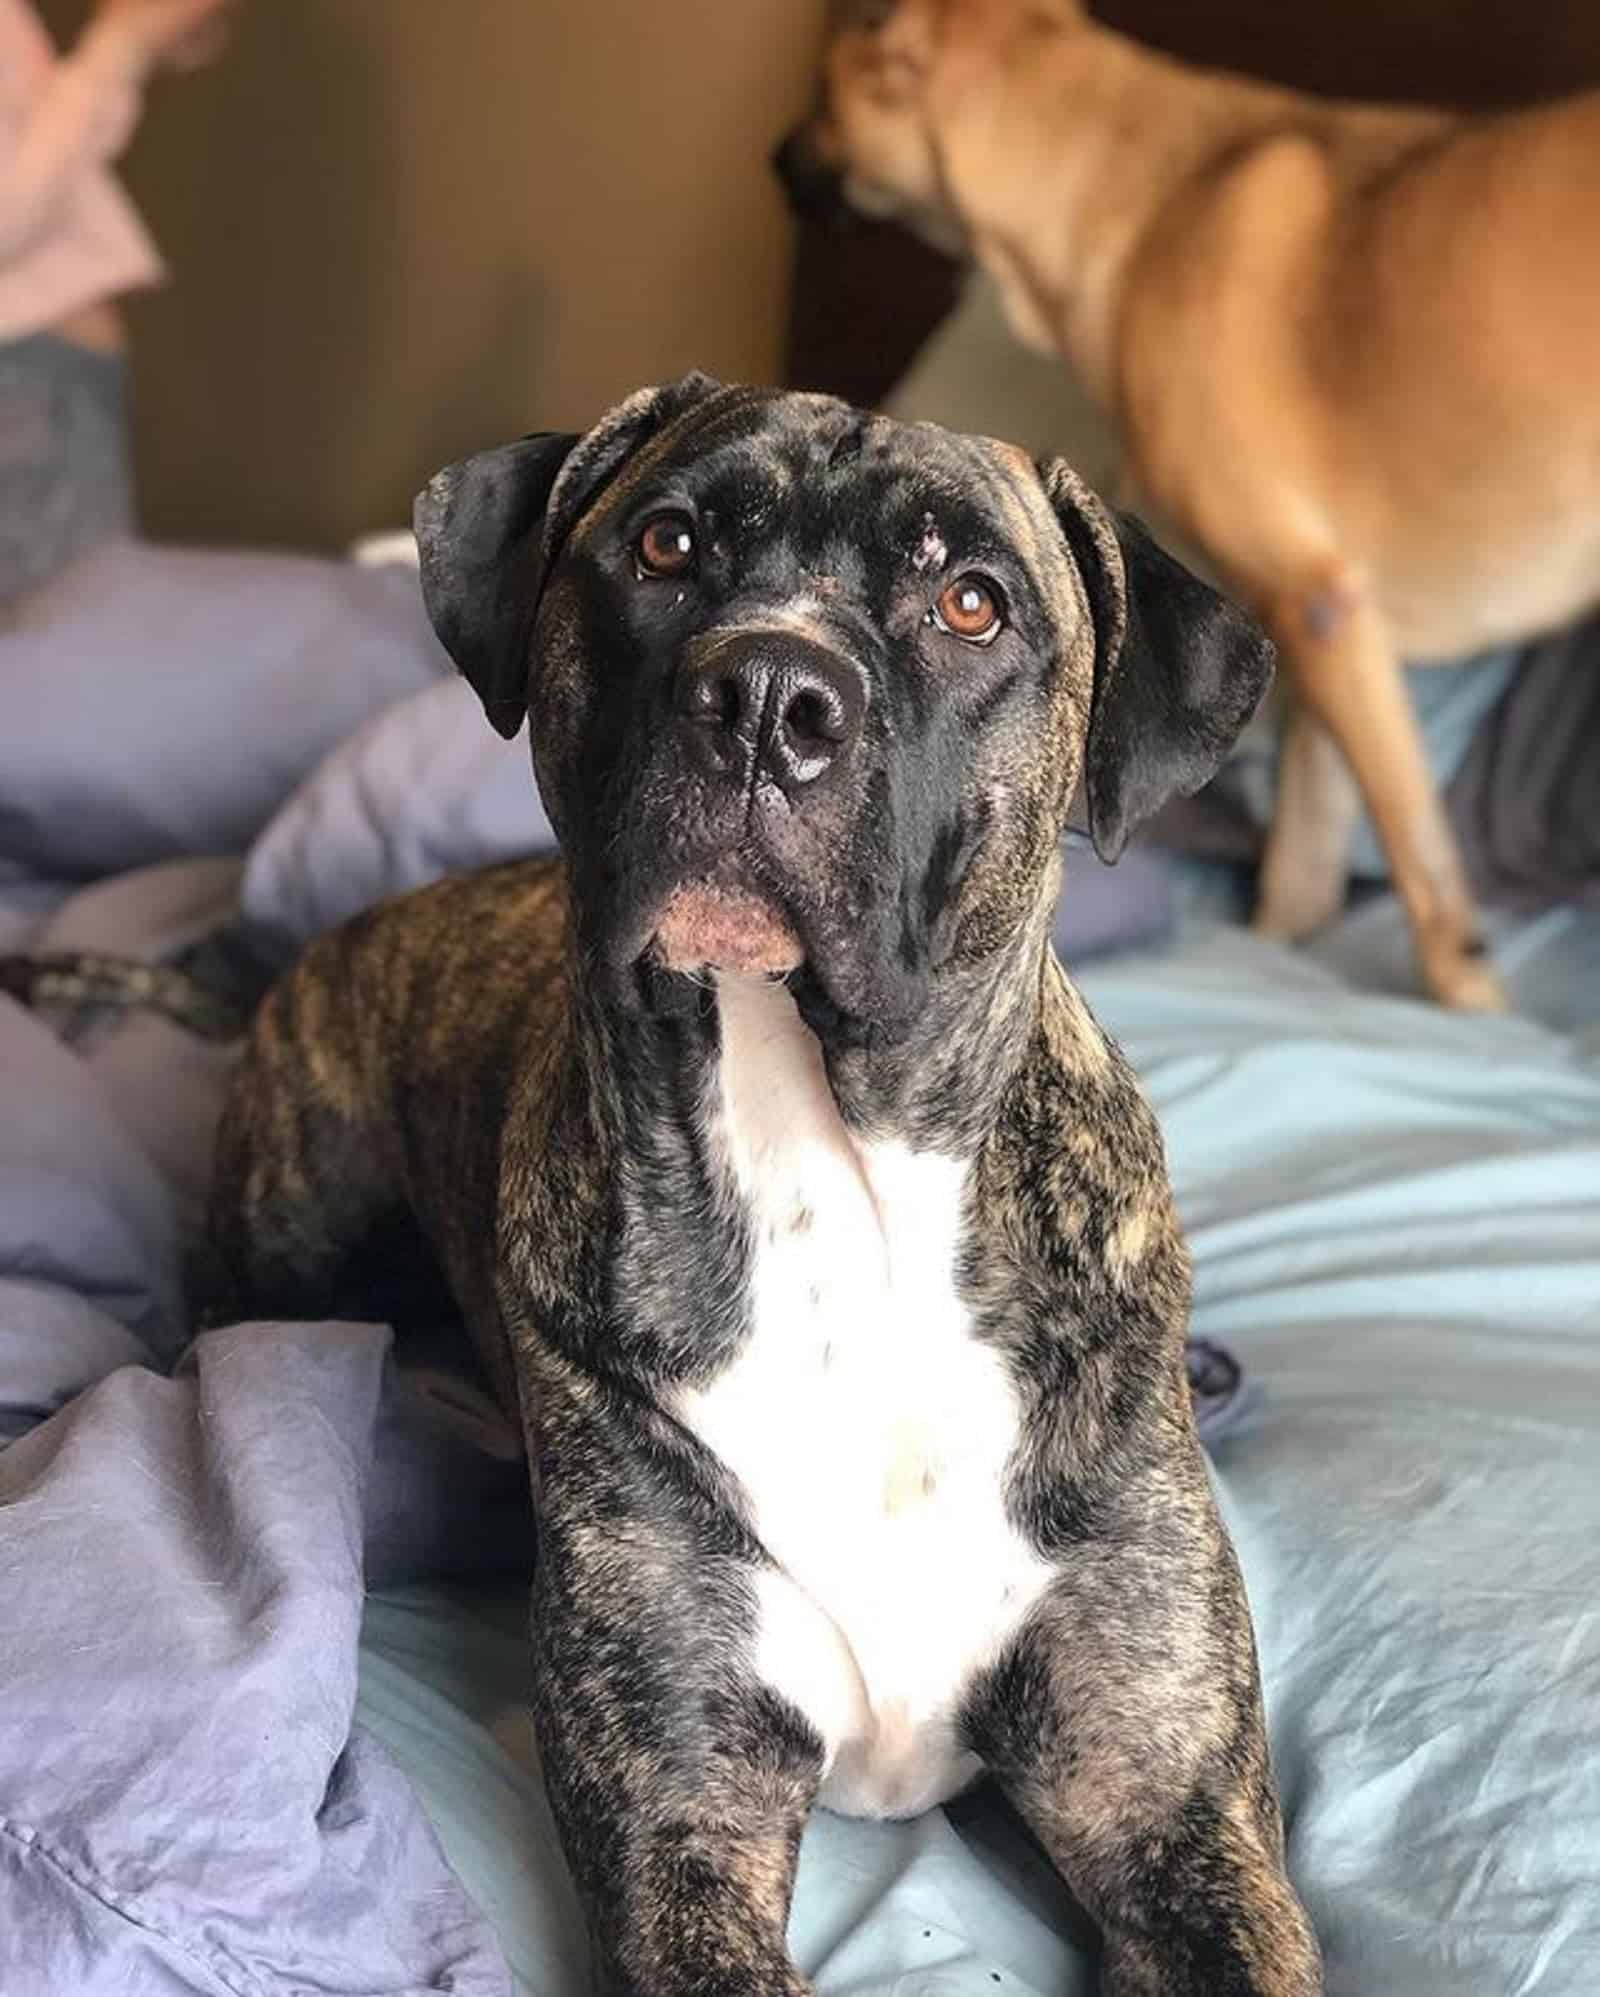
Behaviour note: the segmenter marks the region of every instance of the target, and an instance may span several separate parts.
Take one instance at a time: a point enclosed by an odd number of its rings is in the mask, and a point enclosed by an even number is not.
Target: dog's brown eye
[[[637,561],[642,574],[664,579],[679,577],[689,571],[695,559],[695,542],[692,522],[682,512],[665,512],[650,519],[640,532],[636,547]]]
[[[1003,616],[998,588],[981,575],[967,573],[948,584],[936,602],[934,616],[940,628],[969,643],[984,644],[992,642],[1002,628]]]

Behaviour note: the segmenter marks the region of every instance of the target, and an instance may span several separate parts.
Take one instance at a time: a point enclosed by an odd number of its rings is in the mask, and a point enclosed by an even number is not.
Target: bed
[[[159,1017],[39,1013],[0,1000],[0,1546],[0,1990],[8,1997],[581,1992],[584,1944],[521,1713],[526,1514],[516,1453],[474,1385],[434,1351],[397,1364],[382,1326],[270,1326],[218,1331],[187,1354],[179,1282],[227,1055]],[[1216,878],[1141,859],[1109,876],[1074,852],[1057,933],[1094,1007],[1133,1057],[1160,1112],[1197,1266],[1196,1328],[1242,1360],[1246,1386],[1211,1432],[1217,1488],[1239,1546],[1256,1618],[1293,1872],[1322,1935],[1333,1997],[1586,1997],[1600,1985],[1600,918],[1563,915],[1504,924],[1497,943],[1523,1011],[1506,1020],[1458,1019],[1407,997],[1403,925],[1380,893],[1307,954],[1260,944],[1236,926]],[[182,675],[140,677],[137,712],[94,622],[131,582],[55,610],[78,637],[43,695],[40,632],[0,635],[0,701],[19,722],[0,742],[0,944],[175,955],[240,919],[268,958],[387,890],[548,838],[530,801],[524,747],[494,738],[422,629],[409,570],[367,576],[329,564],[242,580],[295,606],[297,680],[264,638],[253,669],[218,635],[258,626],[233,614],[204,639],[237,660],[199,716]],[[815,1817],[805,1841],[791,1938],[824,1997],[1094,1990],[1093,1937],[1015,1823],[982,1791],[908,1826]]]

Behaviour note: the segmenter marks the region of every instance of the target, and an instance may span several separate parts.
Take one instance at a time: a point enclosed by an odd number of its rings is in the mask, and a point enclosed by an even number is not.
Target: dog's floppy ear
[[[476,455],[438,473],[418,497],[413,512],[425,606],[441,643],[481,698],[490,722],[507,738],[515,736],[525,713],[529,639],[543,579],[543,532],[549,500],[559,474],[581,438],[573,434],[539,433]]]
[[[1134,826],[1175,795],[1191,795],[1214,775],[1255,712],[1272,678],[1274,655],[1271,643],[1253,619],[1163,551],[1137,519],[1110,513],[1063,460],[1040,467],[1042,478],[1085,586],[1096,631],[1094,680],[1084,774],[1090,833],[1100,858],[1115,861]]]
[[[413,510],[425,607],[445,649],[477,692],[491,722],[508,739],[516,734],[526,710],[530,638],[547,574],[578,518],[634,451],[683,412],[721,388],[710,376],[694,373],[671,385],[639,390],[586,434],[538,433],[475,455],[438,473],[418,497]]]

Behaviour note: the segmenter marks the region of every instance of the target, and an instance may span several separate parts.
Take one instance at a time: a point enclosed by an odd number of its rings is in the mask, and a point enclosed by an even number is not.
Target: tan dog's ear
[[[588,434],[538,433],[469,458],[435,475],[414,504],[424,603],[442,645],[477,692],[494,727],[508,739],[516,734],[526,710],[530,639],[546,576],[578,518],[636,450],[678,416],[721,388],[712,378],[696,372],[669,386],[641,390],[614,409]]]
[[[1111,513],[1064,461],[1055,460],[1039,470],[1085,586],[1095,626],[1095,669],[1084,773],[1091,837],[1102,860],[1118,857],[1133,827],[1172,797],[1196,792],[1215,774],[1261,702],[1272,677],[1274,649],[1262,629],[1240,609],[1164,552],[1136,518]]]

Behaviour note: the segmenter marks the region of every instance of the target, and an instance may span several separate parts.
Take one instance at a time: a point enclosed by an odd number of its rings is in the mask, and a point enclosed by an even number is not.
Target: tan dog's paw
[[[1424,973],[1428,986],[1440,1003],[1454,1010],[1481,1013],[1507,1013],[1513,1009],[1508,991],[1485,955],[1454,954],[1424,959]]]

